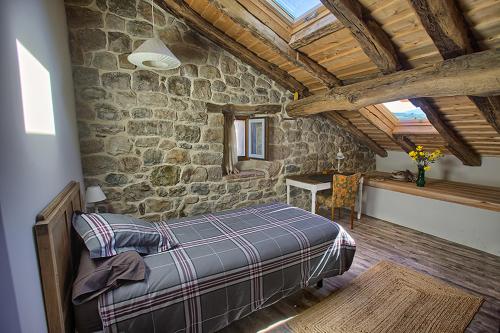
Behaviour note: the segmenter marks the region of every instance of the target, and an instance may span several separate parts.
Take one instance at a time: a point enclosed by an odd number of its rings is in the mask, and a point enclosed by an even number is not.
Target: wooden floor
[[[267,308],[257,312],[232,324],[221,331],[225,333],[242,332],[256,332],[263,330],[278,322],[293,316],[318,302],[381,260],[389,260],[434,276],[450,284],[464,289],[485,299],[484,303],[465,332],[481,332],[496,333],[500,332],[500,258],[492,255],[443,240],[439,238],[373,218],[363,216],[360,221],[356,221],[354,230],[349,231],[357,244],[356,256],[351,269],[342,276],[325,279],[323,289],[307,288]],[[348,228],[347,215],[344,211],[340,224]],[[321,215],[328,216],[326,211]]]

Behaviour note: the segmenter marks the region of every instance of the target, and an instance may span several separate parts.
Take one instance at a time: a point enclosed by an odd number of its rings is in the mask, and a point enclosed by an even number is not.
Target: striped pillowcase
[[[80,213],[74,215],[72,223],[74,228],[80,236],[88,249],[91,259],[109,257],[128,251],[136,251],[142,254],[151,254],[166,251],[177,245],[170,238],[164,227],[168,228],[168,223],[163,223],[161,229],[154,223],[149,222],[123,215],[113,214]]]

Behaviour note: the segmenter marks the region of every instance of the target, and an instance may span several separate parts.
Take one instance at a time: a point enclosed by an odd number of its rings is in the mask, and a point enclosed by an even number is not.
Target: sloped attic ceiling
[[[278,10],[271,0],[155,0],[158,4],[184,19],[207,37],[284,85],[289,90],[299,92],[302,98],[327,92],[330,88],[368,80],[402,70],[430,65],[461,55],[500,47],[500,2],[492,0],[466,0],[437,2],[430,0],[322,0],[323,4],[292,20]],[[406,133],[377,106],[372,106],[371,110],[345,111],[335,112],[335,118],[360,137],[371,141],[382,150],[406,150],[409,144],[426,144],[454,154],[468,165],[480,165],[480,156],[500,156],[500,102],[495,98],[472,98],[465,96],[421,98],[417,102],[423,104],[434,131],[428,129]],[[377,45],[376,50],[370,49],[370,45]],[[436,30],[444,35],[436,36]]]

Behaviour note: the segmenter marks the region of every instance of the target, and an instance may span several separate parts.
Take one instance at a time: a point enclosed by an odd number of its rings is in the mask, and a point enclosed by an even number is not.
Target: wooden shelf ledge
[[[428,178],[426,180],[426,185],[422,188],[418,187],[413,183],[403,182],[389,179],[390,174],[378,172],[366,175],[364,186],[369,186],[408,194],[470,206],[478,208],[500,212],[500,188],[473,184]]]

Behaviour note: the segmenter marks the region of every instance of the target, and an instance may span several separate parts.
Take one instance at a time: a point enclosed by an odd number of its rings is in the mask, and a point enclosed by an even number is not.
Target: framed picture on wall
[[[265,118],[252,118],[248,120],[248,156],[249,158],[266,160],[267,155],[267,147],[266,143],[267,139],[267,122]]]

